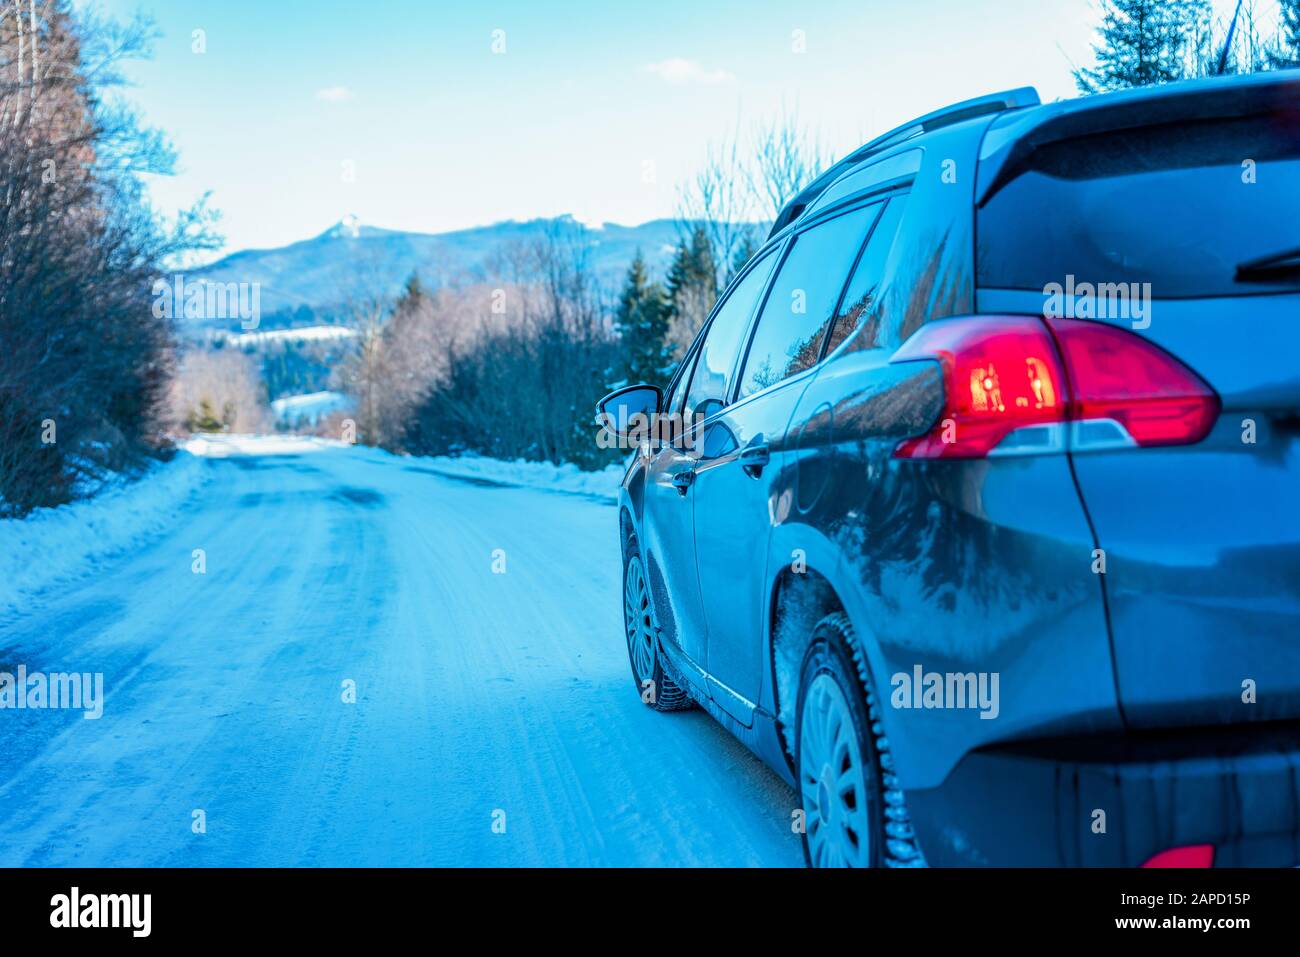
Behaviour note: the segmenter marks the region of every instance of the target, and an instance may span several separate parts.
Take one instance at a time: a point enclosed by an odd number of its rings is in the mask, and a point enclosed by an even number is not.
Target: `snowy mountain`
[[[354,216],[344,219],[316,237],[279,248],[239,251],[203,268],[184,272],[185,282],[259,284],[263,327],[304,323],[303,306],[325,320],[359,280],[394,293],[414,271],[427,286],[435,286],[455,276],[480,274],[498,253],[514,244],[536,239],[555,226],[577,226],[568,216],[522,222],[510,221],[482,227],[435,234],[396,231],[360,224]],[[601,283],[615,290],[638,249],[662,276],[679,233],[673,220],[656,220],[632,227],[610,224],[585,229],[591,248],[591,263]],[[190,325],[232,325],[226,322],[189,319]]]

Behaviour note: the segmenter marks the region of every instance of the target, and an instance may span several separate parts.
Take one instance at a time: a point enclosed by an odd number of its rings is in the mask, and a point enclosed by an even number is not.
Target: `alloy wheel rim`
[[[806,838],[811,862],[818,867],[867,867],[870,860],[870,832],[866,768],[848,703],[837,681],[829,673],[821,673],[814,679],[806,695],[800,725],[800,787],[805,815]]]
[[[634,558],[629,564],[625,582],[625,624],[629,649],[634,671],[641,682],[653,679],[655,660],[654,633],[651,622],[649,596],[640,560]]]

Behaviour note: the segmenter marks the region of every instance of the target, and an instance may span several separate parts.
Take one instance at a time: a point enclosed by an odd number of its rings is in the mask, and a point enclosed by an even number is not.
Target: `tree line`
[[[591,268],[589,232],[576,222],[559,220],[538,240],[503,248],[484,274],[452,279],[431,290],[414,275],[390,307],[381,292],[356,285],[346,312],[357,334],[351,354],[336,372],[335,386],[352,397],[353,409],[335,415],[324,429],[339,435],[351,419],[358,441],[412,454],[478,453],[500,457],[575,462],[588,468],[604,463],[587,427],[593,395],[599,395],[618,359],[618,340],[608,320],[608,304]]]
[[[156,35],[146,20],[119,25],[76,10],[68,0],[15,0],[0,4],[0,516],[22,515],[32,508],[64,503],[108,470],[127,469],[166,448],[165,402],[175,356],[170,326],[155,319],[150,308],[151,285],[165,259],[213,243],[212,221],[201,204],[166,223],[146,202],[141,176],[172,172],[174,155],[160,134],[143,126],[117,93],[122,61],[146,54]]]
[[[1300,0],[1276,0],[1276,19],[1263,16],[1257,0],[1238,0],[1228,15],[1217,15],[1208,0],[1101,0],[1101,19],[1094,48],[1095,65],[1073,70],[1079,92],[1087,94],[1160,84],[1182,79],[1300,67]]]

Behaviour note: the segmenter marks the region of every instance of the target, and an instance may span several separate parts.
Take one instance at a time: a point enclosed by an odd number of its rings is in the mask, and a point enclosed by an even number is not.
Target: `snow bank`
[[[171,462],[152,464],[141,478],[131,480],[121,476],[93,498],[54,508],[37,509],[23,519],[0,519],[0,620],[23,608],[30,597],[56,583],[78,577],[100,559],[125,550],[162,531],[172,522],[176,509],[208,480],[208,471],[197,457],[181,450]]]
[[[232,456],[282,455],[295,455],[349,447],[346,443],[326,438],[288,434],[282,435],[229,434],[223,433],[200,433],[181,443],[180,447],[195,456],[211,458],[226,458]]]
[[[295,427],[305,422],[314,425],[323,417],[336,410],[351,406],[351,400],[343,394],[332,391],[319,392],[282,397],[271,402],[271,409],[277,419]]]
[[[506,461],[478,456],[467,455],[454,457],[419,457],[419,461],[434,470],[450,477],[475,478],[507,485],[589,496],[613,502],[617,501],[617,490],[625,472],[623,464],[611,464],[601,471],[585,472],[573,464],[557,465],[545,462]]]
[[[355,329],[334,325],[317,325],[313,326],[238,333],[224,333],[221,337],[229,344],[237,348],[242,348],[249,345],[259,345],[276,342],[292,342],[297,343],[341,340],[355,337],[358,333]]]

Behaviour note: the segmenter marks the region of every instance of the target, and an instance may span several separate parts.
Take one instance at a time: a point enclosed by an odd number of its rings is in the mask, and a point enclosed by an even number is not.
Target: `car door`
[[[787,425],[821,353],[847,278],[882,205],[874,203],[822,220],[796,234],[786,248],[784,259],[761,308],[729,397],[735,400],[706,425],[694,477],[696,559],[707,632],[707,668],[710,694],[721,709],[748,726],[759,694],[764,662],[768,540],[787,480],[782,471]]]
[[[700,681],[705,663],[706,624],[700,595],[695,556],[692,485],[695,475],[695,431],[688,428],[675,440],[651,453],[645,486],[644,555],[661,638],[670,654],[674,652],[685,658],[677,663],[696,673],[687,676]],[[687,424],[720,406],[751,316],[771,270],[773,256],[760,260],[733,285],[713,314],[700,344],[696,347],[678,384],[684,386],[681,400],[670,399],[665,412],[683,413]]]

